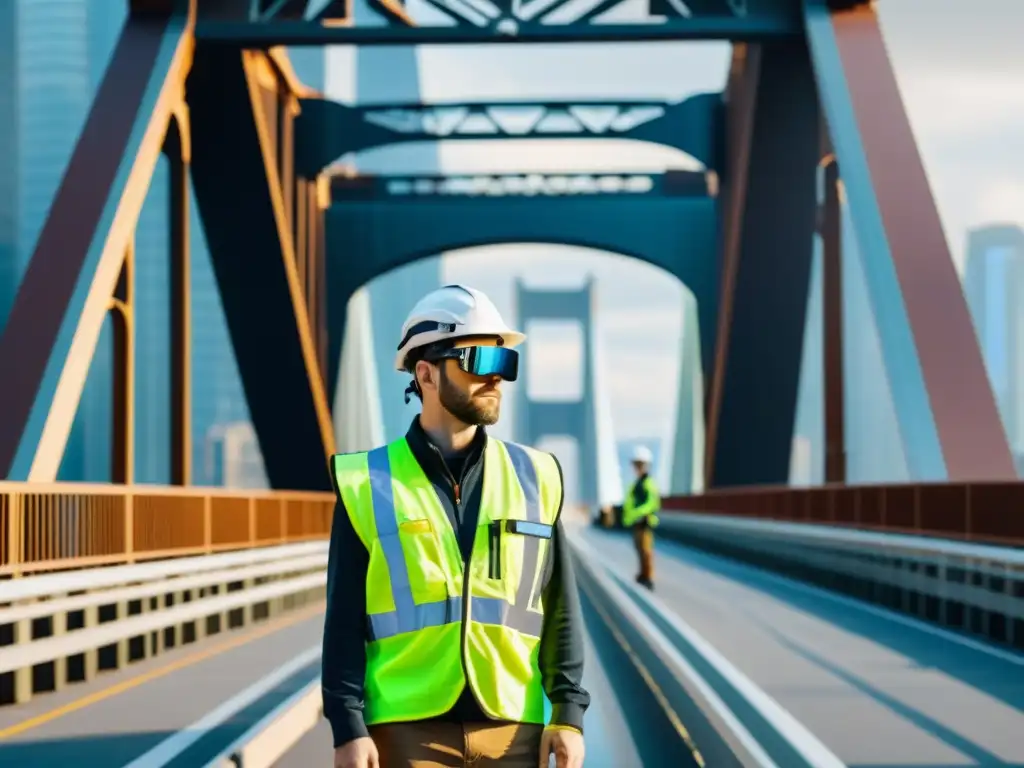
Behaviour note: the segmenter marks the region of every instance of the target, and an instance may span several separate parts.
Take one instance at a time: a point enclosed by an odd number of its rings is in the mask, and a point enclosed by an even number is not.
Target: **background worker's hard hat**
[[[407,371],[406,358],[410,350],[440,341],[454,341],[460,338],[475,336],[499,337],[504,347],[514,347],[522,343],[526,338],[525,334],[511,329],[505,322],[491,300],[481,291],[464,285],[448,285],[431,292],[422,298],[413,308],[402,327],[395,363],[396,371]]]
[[[653,461],[653,453],[645,446],[640,445],[635,447],[632,453],[631,461],[635,463],[651,464]]]

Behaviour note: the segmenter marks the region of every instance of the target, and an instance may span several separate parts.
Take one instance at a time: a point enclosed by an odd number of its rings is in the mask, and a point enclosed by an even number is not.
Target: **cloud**
[[[619,97],[673,100],[683,98],[697,92],[721,90],[724,86],[730,58],[730,45],[716,42],[691,43],[646,42],[588,45],[521,44],[516,46],[460,47],[456,49],[426,46],[419,48],[423,100],[444,101],[461,100],[570,99],[574,98],[600,100]]]
[[[673,148],[645,142],[623,139],[597,139],[582,141],[571,139],[510,139],[498,141],[473,140],[438,142],[410,142],[371,149],[355,154],[356,165],[365,173],[435,174],[439,172],[450,175],[482,173],[499,173],[518,174],[531,172],[629,173],[660,173],[668,169],[700,170],[702,165],[689,155]]]
[[[1024,111],[1024,93],[1019,86],[1021,77],[1024,73],[931,69],[922,73],[907,74],[901,78],[901,90],[907,112],[917,135],[927,142],[976,141],[983,136],[990,136],[1019,129]]]
[[[583,372],[583,338],[578,324],[561,321],[537,321],[528,325],[529,341],[525,351],[527,363],[527,393],[533,400],[577,400],[582,396]]]

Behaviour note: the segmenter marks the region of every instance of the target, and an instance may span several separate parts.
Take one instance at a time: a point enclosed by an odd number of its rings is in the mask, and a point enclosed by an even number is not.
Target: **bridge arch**
[[[331,299],[328,306],[329,392],[336,386],[348,299],[375,277],[430,256],[488,246],[506,244],[570,245],[628,257],[656,266],[677,278],[692,292],[697,302],[703,364],[707,371],[713,358],[718,299],[718,220],[716,200],[710,198],[609,195],[584,197],[502,198],[395,198],[384,200],[336,202],[329,209],[325,218],[328,285]]]
[[[669,487],[692,491],[703,462],[703,418],[699,347],[696,337],[696,304],[691,291],[677,279],[667,279],[664,270],[634,256],[536,243],[519,243],[445,252],[443,266],[433,257],[380,276],[355,295],[347,309],[342,368],[334,393],[335,422],[349,432],[338,437],[345,450],[362,450],[364,446],[400,435],[418,409],[418,404],[401,406],[402,391],[409,379],[391,371],[391,357],[405,311],[418,293],[447,282],[466,282],[488,292],[510,321],[525,328],[533,340],[527,346],[518,386],[512,388],[497,436],[534,442],[552,430],[575,441],[583,468],[571,481],[583,498],[611,503],[619,500],[621,469],[615,448],[615,431],[626,428],[628,436],[654,440],[664,448],[658,477]],[[645,382],[646,395],[636,396],[636,377]],[[591,299],[605,311],[599,316],[589,310]],[[395,278],[382,286],[376,282],[384,277]],[[373,391],[366,391],[364,380],[373,382]],[[368,438],[387,427],[384,437]]]

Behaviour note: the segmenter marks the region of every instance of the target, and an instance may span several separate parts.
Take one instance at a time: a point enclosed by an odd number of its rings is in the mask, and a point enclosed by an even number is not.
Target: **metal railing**
[[[663,509],[700,513],[704,512],[780,521],[840,525],[891,533],[908,533],[1010,545],[1024,545],[1024,482],[988,483],[887,484],[851,486],[830,485],[808,488],[765,486],[717,490],[698,495],[669,497],[663,500]]]
[[[330,493],[232,491],[214,488],[60,483],[50,484],[0,482],[0,578],[74,568],[125,563],[327,538],[335,499]]]

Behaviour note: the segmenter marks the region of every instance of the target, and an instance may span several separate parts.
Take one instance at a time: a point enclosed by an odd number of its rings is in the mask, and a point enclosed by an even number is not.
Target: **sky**
[[[957,268],[962,271],[966,230],[972,226],[999,220],[1024,224],[1024,49],[1020,42],[1024,21],[1023,0],[926,0],[890,0],[877,0],[883,32]],[[698,92],[723,88],[730,48],[724,43],[638,43],[573,46],[420,47],[415,54],[375,50],[372,61],[350,48],[328,49],[328,95],[341,101],[373,102],[632,97],[677,100]],[[524,245],[483,248],[444,257],[444,279],[463,281],[494,294],[500,308],[508,307],[516,275],[533,284],[570,285],[581,283],[588,271],[596,277],[616,433],[621,437],[668,436],[678,370],[683,288],[672,277],[631,259],[551,246]],[[672,149],[623,140],[511,140],[503,143],[466,141],[384,148],[360,154],[357,165],[368,172],[610,171],[700,167],[689,157]],[[549,374],[544,386],[547,392],[569,392],[579,376],[573,368],[574,342],[564,331],[549,330],[531,337],[530,352]],[[386,56],[399,56],[404,63],[389,72]],[[370,67],[379,76],[367,78]]]

